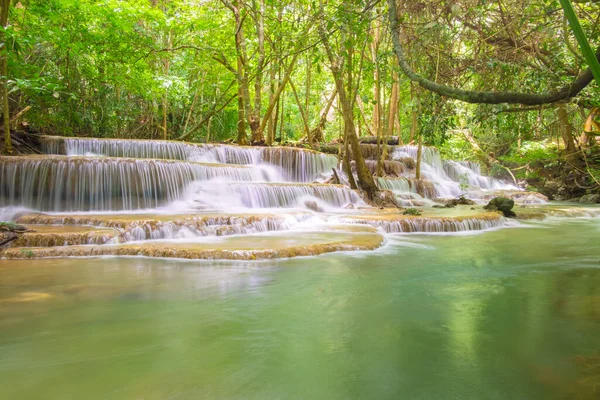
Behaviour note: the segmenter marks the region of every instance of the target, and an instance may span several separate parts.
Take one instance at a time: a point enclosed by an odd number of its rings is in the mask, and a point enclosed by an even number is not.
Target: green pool
[[[218,263],[135,258],[0,261],[0,399],[596,399],[600,398],[600,219],[563,219],[470,235],[397,235],[381,250],[362,254],[343,253],[273,262]]]

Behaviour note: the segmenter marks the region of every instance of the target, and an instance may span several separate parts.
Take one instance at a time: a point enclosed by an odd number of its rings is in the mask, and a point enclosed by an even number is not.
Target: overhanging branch
[[[412,81],[416,82],[422,87],[440,95],[470,103],[479,104],[520,104],[532,106],[552,103],[569,99],[578,95],[594,79],[591,70],[587,69],[573,82],[554,91],[538,93],[527,93],[506,91],[504,92],[464,90],[436,83],[416,73],[411,67],[407,59],[400,41],[398,20],[397,15],[396,0],[388,0],[389,7],[388,13],[394,48],[402,72]],[[596,53],[596,57],[600,60],[600,48]]]

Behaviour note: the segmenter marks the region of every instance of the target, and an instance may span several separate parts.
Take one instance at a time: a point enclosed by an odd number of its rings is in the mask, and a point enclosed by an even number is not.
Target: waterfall
[[[444,163],[444,170],[451,180],[461,182],[461,180],[465,180],[469,185],[481,188],[481,189],[496,190],[500,189],[509,190],[518,190],[518,188],[513,185],[507,184],[491,177],[481,175],[480,165],[477,163],[465,161],[459,162],[450,160],[446,160]]]
[[[261,160],[268,163],[281,167],[290,180],[294,182],[311,182],[321,174],[330,174],[332,169],[336,167],[338,163],[338,159],[334,156],[316,152],[311,150],[307,150],[291,148],[261,148]]]
[[[207,182],[197,182],[190,186],[182,201],[182,208],[198,208],[222,210],[234,210],[250,208],[281,208],[306,207],[306,202],[311,202],[308,207],[317,208],[321,206],[337,208],[352,204],[365,205],[357,193],[344,186],[338,185],[287,183],[228,182],[216,180]]]
[[[45,156],[46,157],[0,157],[0,197],[4,205],[19,205],[45,211],[129,210],[151,208],[176,200],[187,185],[194,181],[208,180],[220,177],[232,181],[263,181],[268,179],[268,174],[260,168],[161,160],[116,158]]]
[[[74,156],[84,156],[91,155],[111,157],[138,158],[146,158],[176,160],[187,160],[194,156],[204,155],[208,153],[209,149],[204,148],[200,145],[194,145],[182,142],[176,142],[156,140],[116,139],[74,138],[50,137],[42,137],[42,151],[48,154],[52,154]]]
[[[388,178],[376,178],[380,189],[392,191],[396,197],[397,201],[401,206],[405,207],[422,206],[428,203],[431,203],[430,199],[436,198],[437,193],[433,182],[423,181],[401,177],[392,179]]]
[[[423,179],[434,182],[435,188],[435,197],[440,198],[453,198],[465,193],[467,191],[461,188],[461,183],[473,188],[488,190],[496,190],[500,189],[513,190],[519,190],[517,187],[504,183],[497,179],[486,176],[482,176],[479,164],[472,162],[443,161],[439,152],[436,148],[430,147],[423,147],[422,152],[421,175]],[[395,146],[390,156],[394,160],[404,160],[408,158],[412,158],[416,160],[418,150],[418,146]]]
[[[44,136],[42,140],[42,150],[48,154],[58,154],[72,156],[85,156],[89,155],[113,157],[162,159],[214,163],[245,165],[259,165],[270,164],[280,168],[286,180],[292,182],[311,182],[321,175],[330,175],[331,169],[337,167],[337,157],[306,149],[285,147],[253,147],[217,144],[196,144],[183,142],[155,140],[71,138]]]
[[[411,217],[398,218],[394,219],[364,218],[358,217],[344,218],[340,218],[340,222],[354,224],[365,224],[377,227],[388,233],[401,233],[422,232],[431,233],[454,232],[475,231],[489,229],[501,226],[505,221],[499,217],[481,216],[483,217],[457,218],[433,218]]]

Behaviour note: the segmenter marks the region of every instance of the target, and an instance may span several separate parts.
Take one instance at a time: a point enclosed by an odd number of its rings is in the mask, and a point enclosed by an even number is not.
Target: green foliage
[[[161,138],[165,113],[169,139],[189,132],[189,141],[230,140],[236,135],[238,113],[236,98],[205,122],[205,118],[237,93],[236,22],[230,10],[220,1],[179,0],[156,2],[145,0],[22,0],[19,7],[12,6],[9,26],[3,30],[8,58],[8,81],[11,115],[31,105],[24,119],[36,131],[69,135],[150,138]],[[410,140],[413,111],[417,112],[417,129],[427,144],[438,146],[444,158],[474,160],[473,147],[459,131],[467,128],[483,151],[506,163],[555,162],[558,148],[550,143],[557,138],[555,110],[551,107],[515,112],[506,106],[476,106],[450,100],[414,86],[399,70],[386,26],[387,3],[362,0],[323,1],[323,17],[317,17],[321,2],[265,0],[265,61],[260,109],[263,114],[297,43],[303,43],[292,77],[301,107],[288,84],[278,104],[276,137],[294,142],[304,136],[304,123],[299,110],[305,107],[310,127],[315,127],[334,84],[316,27],[322,23],[346,71],[345,84],[356,88],[355,120],[363,136],[376,127],[375,105],[380,106],[379,123],[381,133],[386,134],[394,75],[399,78],[398,122],[392,134],[400,134],[405,144]],[[405,0],[399,11],[407,51],[414,69],[438,83],[474,90],[517,91],[535,92],[552,90],[571,81],[585,66],[564,35],[563,17],[556,1],[495,3],[458,0],[454,2]],[[247,61],[251,90],[259,67],[257,25],[259,0],[242,2]],[[576,3],[581,31],[594,46],[599,40],[595,17],[597,3]],[[342,122],[337,101],[323,130],[327,140],[342,136]],[[585,89],[578,104],[600,105],[598,84]],[[572,126],[581,127],[581,113],[589,112],[568,104]]]
[[[545,165],[550,166],[548,163],[554,162],[558,160],[557,152],[558,150],[555,144],[546,140],[542,141],[523,141],[520,148],[515,145],[512,149],[512,153],[499,158],[503,161],[511,163],[521,164],[525,164],[537,162],[543,162]]]
[[[422,215],[422,210],[421,210],[414,208],[408,208],[404,210],[403,210],[402,214],[404,215],[413,216],[418,216]]]
[[[448,135],[446,140],[439,148],[440,153],[444,159],[459,160],[472,160],[474,157],[472,146],[464,137],[458,133],[453,133]]]
[[[571,27],[572,31],[578,42],[585,59],[591,70],[595,78],[596,82],[600,85],[600,65],[594,52],[591,47],[578,19],[572,4],[570,0],[559,0]]]
[[[17,228],[18,226],[16,223],[12,222],[4,222],[0,221],[0,230],[5,230],[2,228],[6,228],[8,230],[13,230]]]
[[[25,256],[29,258],[31,258],[35,256],[35,254],[32,250],[28,249],[21,249],[20,252]]]

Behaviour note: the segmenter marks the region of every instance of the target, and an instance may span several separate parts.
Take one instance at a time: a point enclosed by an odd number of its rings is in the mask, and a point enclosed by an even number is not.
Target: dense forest
[[[0,64],[5,153],[17,152],[29,134],[45,134],[71,136],[159,139],[263,145],[283,144],[328,149],[323,143],[337,144],[334,151],[353,155],[360,168],[359,140],[372,140],[383,148],[393,141],[434,146],[450,158],[479,161],[494,174],[526,183],[555,197],[572,197],[600,189],[600,158],[597,147],[599,91],[580,39],[586,36],[593,49],[600,44],[598,2],[542,0],[529,2],[513,0],[389,0],[285,1],[259,0],[2,0],[0,23],[2,27]],[[370,193],[374,188],[372,175],[358,168],[358,186]],[[567,19],[564,5],[572,5],[580,23]]]

